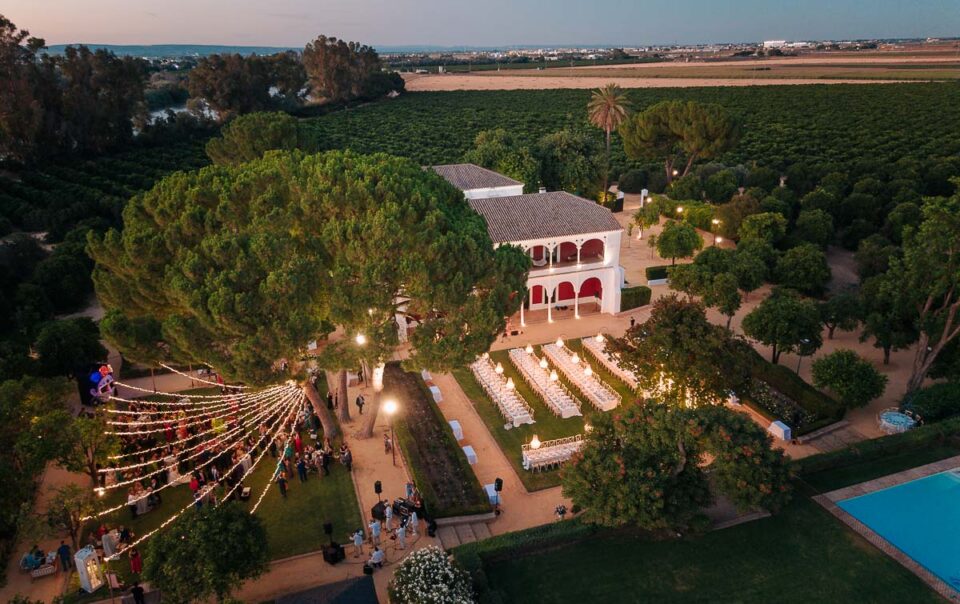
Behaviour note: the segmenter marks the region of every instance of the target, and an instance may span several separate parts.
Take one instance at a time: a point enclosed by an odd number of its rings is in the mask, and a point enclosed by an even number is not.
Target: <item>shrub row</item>
[[[876,460],[892,454],[921,449],[936,444],[950,442],[960,447],[960,418],[954,418],[940,423],[925,425],[903,433],[862,441],[840,450],[819,454],[793,461],[793,466],[797,474],[802,476],[849,466],[867,461]]]
[[[404,372],[398,363],[387,364],[385,381],[388,390],[395,392],[406,408],[395,424],[397,443],[407,460],[412,477],[426,504],[428,514],[434,518],[478,514],[491,511],[488,498],[444,418],[434,402],[425,384],[418,374]]]
[[[624,288],[621,291],[621,311],[624,311],[644,306],[650,303],[652,292],[650,288],[646,286],[639,285],[634,287]]]
[[[911,409],[919,415],[925,423],[930,423],[940,421],[960,415],[960,383],[940,383],[922,389],[914,393],[909,399],[904,399],[903,408]]]
[[[668,278],[668,271],[671,265],[663,265],[659,266],[650,266],[645,269],[645,276],[648,281]]]
[[[797,413],[785,417],[781,415],[786,409],[783,399],[772,394],[765,396],[763,388],[744,398],[744,402],[752,407],[759,408],[778,417],[795,428],[797,434],[804,434],[841,419],[845,410],[839,402],[810,385],[791,370],[781,365],[775,365],[765,360],[753,348],[745,348],[746,360],[749,364],[752,377],[797,405]]]

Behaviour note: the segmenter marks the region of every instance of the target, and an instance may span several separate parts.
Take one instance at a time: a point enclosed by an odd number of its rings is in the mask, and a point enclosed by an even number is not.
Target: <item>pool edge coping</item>
[[[944,472],[960,466],[960,455],[928,464],[821,494],[813,497],[816,502],[866,540],[916,575],[936,593],[948,601],[960,602],[960,592],[938,577],[883,537],[840,507],[837,502],[865,495]]]

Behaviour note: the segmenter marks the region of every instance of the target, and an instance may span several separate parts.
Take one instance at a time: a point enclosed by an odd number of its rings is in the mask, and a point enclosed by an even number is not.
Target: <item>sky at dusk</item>
[[[162,43],[300,46],[322,33],[379,46],[413,45],[474,46],[593,44],[635,45],[737,41],[952,36],[960,35],[960,0],[689,0],[672,2],[636,0],[193,0],[2,0],[0,13],[50,44],[71,43],[158,44]]]

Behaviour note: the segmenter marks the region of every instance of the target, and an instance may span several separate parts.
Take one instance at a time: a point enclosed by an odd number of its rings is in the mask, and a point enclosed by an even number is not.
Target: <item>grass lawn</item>
[[[799,496],[779,515],[711,533],[696,539],[653,541],[626,534],[606,535],[522,558],[509,551],[484,565],[489,584],[501,590],[505,602],[531,601],[533,593],[539,603],[592,602],[617,603],[662,602],[832,602],[910,603],[941,602],[940,598],[914,575],[844,526],[808,498]]]
[[[267,532],[270,558],[274,560],[317,550],[326,539],[322,526],[326,521],[333,522],[335,538],[344,542],[348,534],[363,525],[350,473],[340,463],[331,463],[329,477],[318,478],[316,474],[310,474],[306,483],[301,484],[295,476],[289,481],[288,497],[283,500],[276,485],[271,485],[256,514],[264,521]],[[125,506],[102,519],[110,528],[120,525],[128,526],[137,537],[156,528],[170,516],[192,502],[192,495],[187,484],[162,490],[162,503],[159,508],[133,519]],[[251,508],[273,475],[277,462],[267,454],[244,484],[252,488],[251,501],[240,504]],[[127,557],[123,556],[118,560],[110,563],[110,570],[117,571],[122,581],[129,582],[132,578]],[[108,492],[104,500],[106,508],[125,502],[126,492],[123,488]],[[91,596],[76,597],[76,589],[71,589],[67,602],[85,602],[105,598],[102,590]],[[146,555],[147,540],[137,548]],[[90,527],[82,533],[81,541],[85,543]],[[304,441],[313,445],[307,433],[303,433]],[[209,393],[207,389],[188,392],[199,394]],[[75,574],[72,581],[79,585]]]
[[[461,368],[453,371],[454,376],[508,459],[526,488],[531,492],[560,485],[559,472],[555,470],[534,473],[523,469],[521,446],[530,442],[534,434],[542,441],[566,437],[582,433],[585,420],[598,411],[575,390],[572,384],[561,375],[561,380],[583,403],[582,410],[586,416],[562,419],[554,414],[524,380],[521,374],[510,361],[507,351],[498,351],[490,354],[494,363],[500,362],[504,369],[504,376],[513,378],[518,393],[531,405],[536,423],[506,430],[504,426],[506,422],[493,401],[487,395],[468,368]],[[591,359],[591,365],[596,374],[604,381],[620,393],[624,401],[631,401],[633,397],[629,387],[613,376],[598,363]],[[579,339],[567,342],[568,347],[584,357]],[[535,346],[535,354],[540,355],[539,346]]]

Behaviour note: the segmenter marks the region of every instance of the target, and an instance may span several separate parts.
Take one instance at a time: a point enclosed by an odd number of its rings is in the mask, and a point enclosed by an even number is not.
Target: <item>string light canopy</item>
[[[124,502],[104,508],[83,520],[100,518],[126,507],[136,506],[146,499],[158,499],[162,492],[191,481],[190,474],[205,476],[205,483],[194,491],[194,499],[181,508],[169,511],[169,515],[155,528],[120,546],[106,560],[112,560],[164,529],[192,507],[202,505],[218,505],[233,498],[273,447],[283,447],[294,438],[298,424],[306,418],[307,403],[301,387],[292,381],[256,390],[203,379],[168,368],[172,372],[188,377],[196,382],[221,388],[221,394],[187,394],[149,391],[151,398],[138,400],[111,395],[105,410],[109,415],[106,433],[120,438],[123,444],[121,453],[110,457],[111,467],[99,469],[104,481],[94,489],[98,497],[104,497],[110,492],[150,480],[154,486],[141,492],[131,490]],[[250,513],[256,512],[273,482],[268,480],[250,507]],[[272,476],[279,475],[283,462],[282,454],[277,461]],[[140,392],[145,389],[115,381],[118,386]],[[180,470],[190,468],[190,473],[181,477]]]

